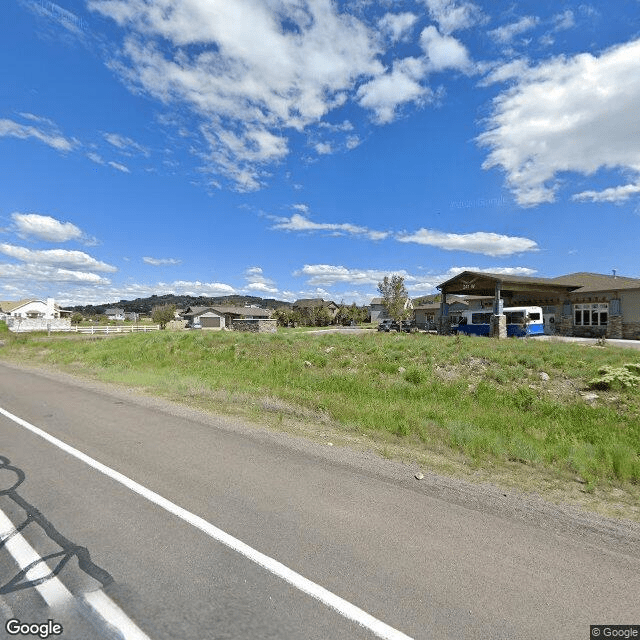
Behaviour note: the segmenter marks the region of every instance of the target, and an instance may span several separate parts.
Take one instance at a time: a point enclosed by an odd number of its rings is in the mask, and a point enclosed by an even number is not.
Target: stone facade
[[[619,339],[623,337],[623,325],[621,316],[609,316],[605,334],[607,338],[615,339]]]
[[[235,331],[246,331],[258,333],[275,333],[277,330],[277,321],[274,319],[240,319],[236,320],[232,320],[231,329]]]
[[[490,336],[498,338],[507,338],[507,330],[506,315],[492,315],[490,319]]]
[[[622,322],[622,338],[627,339],[633,339],[640,340],[640,322]]]

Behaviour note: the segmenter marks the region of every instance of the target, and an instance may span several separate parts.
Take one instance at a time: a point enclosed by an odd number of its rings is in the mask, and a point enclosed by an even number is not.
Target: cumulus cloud
[[[508,44],[512,42],[515,37],[536,27],[539,23],[539,18],[532,16],[525,16],[515,22],[505,25],[489,31],[489,36],[501,44]]]
[[[32,116],[30,119],[38,122],[39,126],[27,125],[21,124],[9,119],[0,119],[0,137],[12,137],[20,139],[34,138],[54,149],[61,152],[66,152],[71,151],[80,145],[77,140],[64,137],[53,123],[47,119]]]
[[[265,277],[262,268],[257,266],[248,268],[245,272],[245,278],[247,282],[246,289],[251,291],[265,293],[272,295],[279,293],[278,289],[275,285],[274,281]]]
[[[130,172],[129,168],[122,164],[114,161],[108,161],[107,164],[113,168],[121,172],[126,173],[130,173]]]
[[[378,59],[380,45],[374,31],[327,0],[310,0],[304,3],[262,3],[249,0],[213,3],[208,0],[181,2],[162,0],[152,3],[141,0],[90,0],[89,8],[114,21],[126,31],[121,53],[112,65],[130,85],[170,105],[185,105],[201,118],[203,134],[209,147],[208,160],[218,172],[245,190],[259,188],[262,178],[260,165],[281,159],[288,151],[288,140],[278,132],[286,128],[301,130],[311,123],[316,123],[331,110],[343,104],[359,79],[380,74],[384,70]]]
[[[478,253],[494,257],[510,255],[527,251],[537,251],[538,247],[536,242],[527,238],[502,235],[494,233],[478,232],[462,234],[446,233],[422,228],[411,234],[399,234],[395,237],[399,242],[412,243],[437,247],[441,249],[453,251],[463,251],[473,253]]]
[[[426,67],[424,61],[418,58],[406,58],[393,64],[393,68],[389,73],[378,76],[358,89],[357,98],[360,105],[373,111],[376,121],[381,125],[395,120],[397,107],[403,104],[413,102],[422,104],[432,99],[432,91],[427,87],[423,86],[420,82],[426,74]]]
[[[277,230],[303,232],[329,231],[336,235],[348,235],[361,236],[371,240],[382,240],[389,236],[389,232],[377,231],[349,223],[315,223],[306,216],[297,213],[288,218],[280,217],[274,218],[275,224],[270,228]]]
[[[315,264],[307,265],[293,274],[297,276],[304,276],[308,285],[318,287],[332,287],[338,285],[350,285],[356,287],[368,287],[371,294],[377,296],[377,286],[385,276],[398,275],[403,277],[408,291],[412,295],[421,295],[434,291],[438,285],[455,276],[465,271],[478,271],[508,275],[532,275],[536,273],[534,269],[523,267],[495,267],[489,268],[469,267],[453,267],[442,273],[410,273],[405,270],[390,270],[349,268],[341,265]],[[329,292],[324,290],[325,297],[333,295]]]
[[[484,21],[484,15],[478,6],[470,2],[451,0],[423,0],[427,7],[431,18],[438,23],[440,31],[447,35],[455,31],[468,28],[480,22]]]
[[[417,16],[412,13],[404,12],[405,13],[394,14],[390,13],[386,14],[378,21],[378,25],[382,32],[395,42],[400,40],[413,26],[417,20]]]
[[[316,151],[319,155],[324,155],[331,154],[333,150],[331,145],[332,144],[323,142],[324,143],[317,143],[314,147]]]
[[[0,265],[0,270],[2,273],[2,279],[23,283],[42,282],[60,284],[76,284],[105,285],[110,283],[110,280],[97,274],[80,270],[60,268],[55,266],[44,264],[18,264],[6,263]]]
[[[163,258],[143,257],[142,259],[144,263],[154,266],[167,266],[178,265],[182,262],[180,259],[170,258]]]
[[[65,242],[71,240],[81,240],[85,237],[83,232],[75,225],[69,222],[61,222],[52,217],[31,213],[22,213],[16,212],[11,215],[17,235],[23,238],[34,238],[50,242]]]
[[[448,69],[452,69],[470,72],[473,66],[467,50],[463,44],[455,38],[449,35],[442,35],[435,26],[428,26],[422,31],[420,39],[422,47],[428,60],[428,69],[434,72],[438,72]]]
[[[403,270],[393,272],[376,269],[356,269],[339,266],[324,264],[316,264],[314,265],[304,265],[302,269],[294,272],[294,276],[303,276],[307,277],[307,284],[314,286],[332,286],[341,283],[347,283],[360,286],[365,285],[377,285],[385,276],[394,275],[399,275],[404,277],[406,281],[415,281],[416,277],[411,275]]]
[[[489,154],[483,165],[485,169],[501,167],[518,203],[526,207],[554,201],[559,184],[555,177],[561,172],[575,172],[590,176],[600,169],[615,169],[640,174],[640,121],[636,114],[640,112],[640,75],[637,70],[640,57],[640,40],[635,40],[606,50],[598,56],[586,53],[568,57],[561,57],[523,68],[519,77],[511,79],[515,84],[495,98],[492,113],[486,123],[487,130],[476,139],[480,145],[489,148]]]
[[[159,290],[176,293],[178,295],[207,296],[213,297],[218,296],[235,294],[238,291],[233,287],[224,283],[192,281],[177,280],[171,283],[165,283],[161,282],[152,287],[146,289],[155,293]],[[147,294],[152,296],[152,293]]]
[[[141,145],[130,138],[117,133],[104,133],[103,136],[108,143],[121,151],[129,153],[133,151],[137,152],[147,157],[150,155],[150,154],[147,148]]]
[[[6,243],[0,244],[0,252],[10,257],[32,265],[47,265],[61,269],[80,270],[84,269],[88,270],[106,272],[116,272],[117,268],[104,262],[97,260],[91,256],[81,251],[57,249],[41,250],[34,250]]]
[[[567,30],[573,28],[575,25],[575,17],[573,11],[566,9],[563,13],[555,15],[553,18],[555,31]]]
[[[572,195],[572,199],[576,201],[605,202],[614,203],[621,203],[626,201],[635,195],[640,194],[640,184],[629,184],[621,186],[608,188],[601,191],[589,190]]]

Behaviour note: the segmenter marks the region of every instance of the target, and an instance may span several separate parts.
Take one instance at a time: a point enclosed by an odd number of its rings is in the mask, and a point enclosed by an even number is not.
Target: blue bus
[[[544,335],[544,322],[542,308],[535,306],[525,306],[523,307],[505,307],[502,312],[506,317],[507,335],[518,337]],[[490,319],[493,313],[482,310],[468,310],[463,312],[456,332],[472,335],[490,336]]]

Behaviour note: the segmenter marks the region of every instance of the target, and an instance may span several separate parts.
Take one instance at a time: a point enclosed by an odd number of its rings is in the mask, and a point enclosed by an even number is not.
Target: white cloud
[[[126,152],[135,151],[147,157],[150,155],[150,154],[147,148],[141,145],[130,138],[116,133],[104,133],[103,136],[108,143],[120,150]]]
[[[314,148],[319,155],[324,155],[331,154],[333,150],[331,144],[329,143],[317,143]]]
[[[130,173],[130,170],[124,165],[120,163],[114,161],[110,161],[106,163],[113,168],[121,172],[126,173]]]
[[[371,240],[381,240],[386,238],[390,234],[387,232],[377,231],[349,223],[317,223],[300,214],[294,214],[289,218],[273,218],[275,223],[271,228],[277,230],[303,232],[326,231],[331,231],[338,235],[346,234],[365,237]]]
[[[357,93],[357,98],[360,105],[374,111],[376,121],[380,124],[385,124],[394,120],[396,116],[396,110],[399,105],[410,102],[421,104],[431,99],[432,93],[430,89],[420,84],[420,80],[426,75],[426,69],[423,60],[416,58],[406,58],[395,63],[391,72],[384,75],[380,75],[360,87]]]
[[[470,2],[459,2],[455,0],[423,0],[428,8],[431,18],[437,22],[441,32],[448,35],[454,31],[468,28],[484,20],[482,12],[478,6]]]
[[[214,282],[210,283],[195,281],[187,281],[179,280],[171,283],[164,283],[160,282],[156,286],[147,288],[150,291],[156,292],[159,290],[175,293],[178,295],[209,296],[216,297],[214,296],[231,295],[238,292],[235,288],[227,284]]]
[[[359,286],[364,286],[377,285],[385,276],[394,275],[399,275],[404,277],[406,281],[415,281],[417,277],[409,275],[405,270],[393,271],[388,271],[376,269],[353,269],[342,266],[338,266],[323,264],[316,264],[314,265],[305,265],[301,270],[294,272],[293,276],[303,276],[307,277],[307,284],[314,286],[333,286],[340,283],[347,283]]]
[[[440,34],[437,28],[433,26],[428,26],[422,31],[420,39],[422,47],[428,60],[428,67],[430,71],[439,72],[448,69],[457,69],[468,73],[472,71],[473,66],[466,48],[461,42],[452,36]]]
[[[502,26],[490,31],[488,35],[501,44],[508,44],[512,42],[515,37],[536,27],[539,23],[539,18],[532,16],[525,16],[516,22]]]
[[[270,294],[270,295],[278,294],[278,288],[269,285],[261,282],[255,282],[247,285],[246,289],[251,291]]]
[[[69,222],[61,222],[49,216],[45,216],[37,214],[27,214],[16,212],[11,215],[17,235],[23,238],[35,238],[50,242],[65,242],[71,240],[80,240],[84,238],[83,232],[75,225]]]
[[[361,140],[359,136],[357,135],[351,135],[347,137],[346,144],[347,149],[351,150],[356,148],[357,147],[361,144]]]
[[[408,291],[412,296],[423,295],[434,291],[438,285],[466,270],[511,275],[534,275],[536,270],[525,267],[496,267],[483,269],[476,267],[453,267],[446,272],[442,273],[411,274],[404,270],[357,269],[334,265],[322,264],[305,265],[301,270],[294,272],[293,276],[304,276],[308,285],[318,287],[333,287],[337,285],[351,285],[355,287],[368,288],[369,294],[360,292],[363,299],[368,297],[367,304],[371,296],[378,296],[377,286],[385,276],[398,275],[403,277]],[[322,289],[322,294],[317,294],[320,289],[316,289],[316,296],[321,297],[335,297],[336,293]],[[349,300],[353,296],[353,292],[349,292]]]
[[[85,253],[80,251],[58,249],[44,250],[33,250],[23,247],[4,243],[0,245],[0,252],[8,256],[32,265],[45,265],[60,268],[58,269],[80,270],[84,269],[105,272],[116,272],[117,268],[104,262],[99,261]]]
[[[378,25],[382,32],[390,38],[394,42],[401,40],[413,26],[417,20],[417,16],[412,13],[406,12],[397,14],[387,13],[378,21]]]
[[[98,153],[94,152],[87,152],[86,154],[87,158],[88,158],[93,162],[100,165],[104,165],[107,163],[106,162]]]
[[[59,268],[54,266],[43,264],[16,264],[6,263],[0,265],[1,279],[19,282],[29,286],[34,282],[43,282],[61,284],[80,284],[105,285],[111,283],[108,279],[94,273],[79,270]]]
[[[555,200],[558,183],[553,181],[559,173],[575,172],[590,176],[601,168],[626,170],[636,174],[640,173],[640,99],[640,39],[611,48],[600,55],[582,54],[571,57],[559,57],[522,70],[514,85],[495,99],[492,113],[487,122],[487,130],[477,138],[479,144],[491,149],[483,168],[500,167],[505,171],[508,183],[520,205],[529,206]]]
[[[59,131],[52,122],[44,118],[39,121],[41,125],[40,128],[30,125],[23,125],[9,119],[0,119],[0,137],[14,137],[20,139],[34,138],[40,141],[58,151],[65,152],[71,151],[79,145],[78,140],[65,138]],[[33,116],[29,119],[34,119],[38,116]]]
[[[555,24],[554,29],[556,31],[572,29],[575,25],[575,17],[573,11],[566,9],[563,13],[555,15],[553,18]]]
[[[217,172],[233,181],[242,190],[257,189],[261,183],[261,164],[280,160],[288,151],[287,139],[281,132],[287,128],[302,130],[345,102],[359,80],[380,74],[384,69],[379,61],[380,44],[374,31],[347,12],[339,13],[336,4],[327,0],[309,0],[305,3],[291,2],[243,0],[228,2],[158,0],[152,4],[142,0],[91,0],[88,7],[117,22],[126,31],[123,48],[112,65],[131,86],[171,105],[185,105],[202,119],[202,130],[209,148],[207,159]]]
[[[615,203],[625,202],[634,195],[640,194],[640,184],[628,184],[626,185],[605,189],[602,191],[588,190],[572,196],[572,200],[577,201],[606,202]]]
[[[208,283],[197,281],[184,281],[180,280],[169,283],[160,282],[151,284],[137,283],[110,284],[108,281],[87,287],[77,286],[62,288],[55,294],[56,301],[61,305],[102,304],[110,300],[115,302],[165,294],[188,295],[213,297],[237,294],[239,292],[231,286],[223,283]]]
[[[275,285],[274,281],[269,279],[264,276],[262,268],[257,266],[248,268],[245,272],[245,278],[247,281],[246,289],[251,291],[270,294],[271,296],[279,293],[278,289]]]
[[[526,251],[536,251],[538,247],[536,242],[527,238],[502,235],[493,233],[477,232],[464,234],[446,233],[422,228],[412,234],[399,234],[395,236],[399,242],[412,243],[437,247],[445,250],[456,251],[464,251],[472,253],[478,253],[494,257],[505,256]]]
[[[180,259],[170,258],[163,258],[143,257],[142,259],[144,263],[154,266],[161,266],[176,265],[181,264],[182,261]]]

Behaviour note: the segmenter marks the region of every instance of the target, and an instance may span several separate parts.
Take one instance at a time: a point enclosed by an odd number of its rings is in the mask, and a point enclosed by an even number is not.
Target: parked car
[[[400,325],[392,319],[385,319],[379,323],[378,327],[378,331],[390,332],[391,331],[400,331],[401,329]]]
[[[400,330],[404,332],[409,332],[407,333],[413,332],[417,330],[417,327],[415,323],[411,320],[405,320],[400,322]]]

